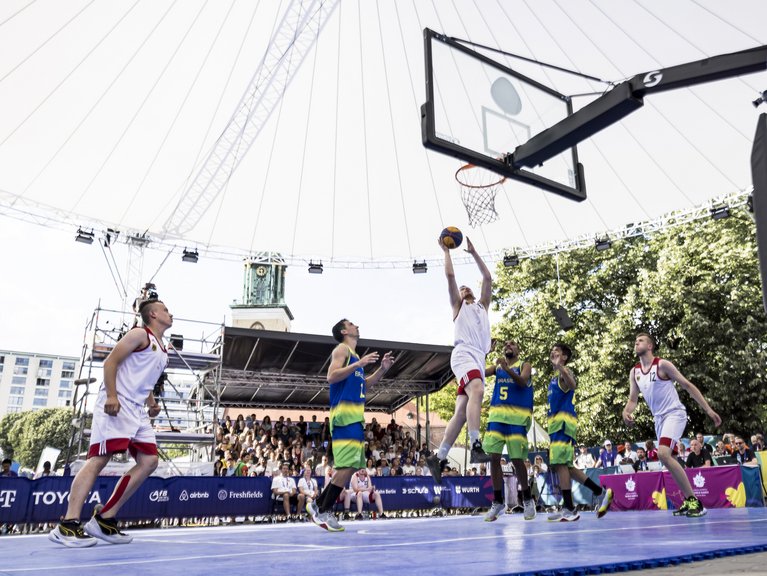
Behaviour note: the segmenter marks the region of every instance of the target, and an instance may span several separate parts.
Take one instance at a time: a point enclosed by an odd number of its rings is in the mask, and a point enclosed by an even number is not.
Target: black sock
[[[587,478],[584,484],[589,489],[597,496],[601,495],[603,491],[602,487],[594,482],[591,478]]]
[[[532,498],[531,489],[528,487],[522,491],[523,499],[524,501],[531,500]]]
[[[574,510],[574,507],[572,497],[572,491],[569,489],[566,490],[565,489],[561,490],[564,503],[564,507],[570,511]]]
[[[501,503],[503,503],[503,491],[501,490],[494,490],[493,495],[494,493],[494,502]]]
[[[328,487],[326,488],[323,500],[318,510],[322,513],[326,512],[332,508],[341,492],[342,492],[343,488],[330,483]]]

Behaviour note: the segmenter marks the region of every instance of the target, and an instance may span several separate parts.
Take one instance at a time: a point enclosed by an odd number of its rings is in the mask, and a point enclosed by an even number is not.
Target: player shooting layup
[[[473,256],[482,275],[481,293],[478,302],[469,286],[457,286],[449,249],[440,239],[439,244],[444,252],[446,277],[455,330],[454,342],[455,346],[451,355],[451,368],[458,382],[455,411],[446,428],[443,440],[437,452],[426,460],[436,483],[441,483],[442,471],[447,462],[447,455],[465,422],[467,422],[471,446],[471,463],[486,462],[491,458],[483,451],[480,439],[480,419],[483,394],[486,356],[491,346],[490,328],[488,314],[491,298],[492,280],[490,272],[467,236],[467,252]]]

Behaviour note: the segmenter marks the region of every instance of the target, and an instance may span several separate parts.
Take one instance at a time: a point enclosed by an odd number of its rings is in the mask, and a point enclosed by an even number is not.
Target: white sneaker
[[[533,520],[536,516],[536,511],[535,500],[532,499],[524,501],[524,520]]]
[[[313,520],[317,525],[331,532],[337,532],[344,531],[344,527],[339,523],[335,516],[332,512],[325,512],[317,515]]]
[[[84,532],[92,536],[113,544],[126,544],[131,542],[133,538],[131,535],[121,532],[117,527],[117,521],[113,518],[103,519],[99,514],[95,514],[91,519],[84,527]]]
[[[48,536],[49,540],[63,545],[68,547],[77,548],[81,548],[93,546],[97,543],[96,539],[84,533],[80,522],[68,521],[61,521],[54,529],[49,532]]]
[[[548,521],[555,522],[572,522],[580,520],[580,516],[577,512],[566,509],[568,508],[563,508],[561,512],[553,514],[548,517]]]
[[[496,520],[501,515],[505,512],[505,507],[503,503],[499,503],[494,501],[485,516],[484,519],[485,522],[492,522]]]

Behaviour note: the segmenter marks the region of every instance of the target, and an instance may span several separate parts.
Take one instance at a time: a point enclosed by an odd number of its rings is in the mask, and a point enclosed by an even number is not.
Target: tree
[[[552,376],[548,356],[551,345],[562,338],[576,351],[571,365],[578,377],[577,408],[579,415],[579,440],[597,444],[607,437],[628,438],[655,437],[652,421],[644,402],[636,412],[636,427],[629,432],[622,423],[621,412],[627,396],[629,370],[634,363],[633,344],[637,331],[648,330],[661,341],[661,353],[672,361],[697,385],[724,419],[725,426],[745,435],[763,429],[765,397],[763,390],[767,375],[767,333],[758,277],[754,224],[746,214],[737,210],[728,220],[706,220],[668,229],[649,238],[636,238],[614,243],[607,251],[585,249],[542,258],[524,260],[518,268],[499,267],[495,287],[495,303],[503,313],[503,321],[493,328],[499,339],[515,338],[521,342],[522,356],[534,366],[535,418],[545,422],[547,385]],[[692,429],[713,432],[712,426],[694,403],[685,397]],[[570,332],[562,333],[550,310],[564,304],[575,326]]]
[[[43,450],[47,445],[65,451],[70,438],[72,413],[70,409],[64,408],[48,408],[14,414],[7,414],[0,422],[0,446],[6,454],[13,453],[13,457],[23,466],[30,467],[36,466]]]

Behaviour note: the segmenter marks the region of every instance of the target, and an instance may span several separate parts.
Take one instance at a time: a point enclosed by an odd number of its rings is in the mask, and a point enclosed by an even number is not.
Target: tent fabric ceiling
[[[326,375],[331,353],[337,343],[329,336],[226,327],[219,386],[221,405],[228,407],[274,407],[308,409],[327,409],[329,401],[329,386],[326,380]],[[392,350],[397,359],[381,382],[367,390],[366,410],[372,411],[391,412],[417,397],[440,390],[454,378],[450,369],[450,354],[453,347],[361,339],[356,349],[361,355],[377,350],[381,354]],[[212,398],[215,394],[215,380],[210,373],[205,382],[206,393]]]
[[[250,150],[238,150],[238,168],[226,174],[218,195],[197,206],[199,218],[183,238],[173,237],[162,227],[189,191],[194,176],[226,127],[269,46],[269,40],[289,6],[310,6],[310,0],[287,2],[206,2],[202,0],[123,3],[83,0],[22,2],[18,0],[0,6],[0,186],[0,214],[37,220],[51,226],[89,226],[147,233],[149,237],[199,248],[202,256],[270,250],[292,257],[321,258],[327,267],[335,261],[406,263],[436,254],[434,238],[444,225],[469,226],[453,175],[461,162],[423,149],[420,131],[420,105],[424,102],[422,29],[430,29],[617,82],[638,73],[767,44],[767,2],[755,0],[724,4],[713,0],[611,2],[607,0],[541,1],[457,0],[453,2],[338,2],[290,83],[283,87]],[[750,104],[767,86],[767,73],[763,72],[652,96],[642,109],[579,145],[589,197],[578,204],[510,181],[495,202],[501,218],[471,234],[483,253],[567,239],[618,228],[751,187],[748,158],[758,114]],[[600,93],[604,84],[546,70],[532,64],[496,55],[502,62],[566,94]],[[577,109],[596,99],[596,94],[573,99]],[[346,241],[351,227],[356,241]]]

